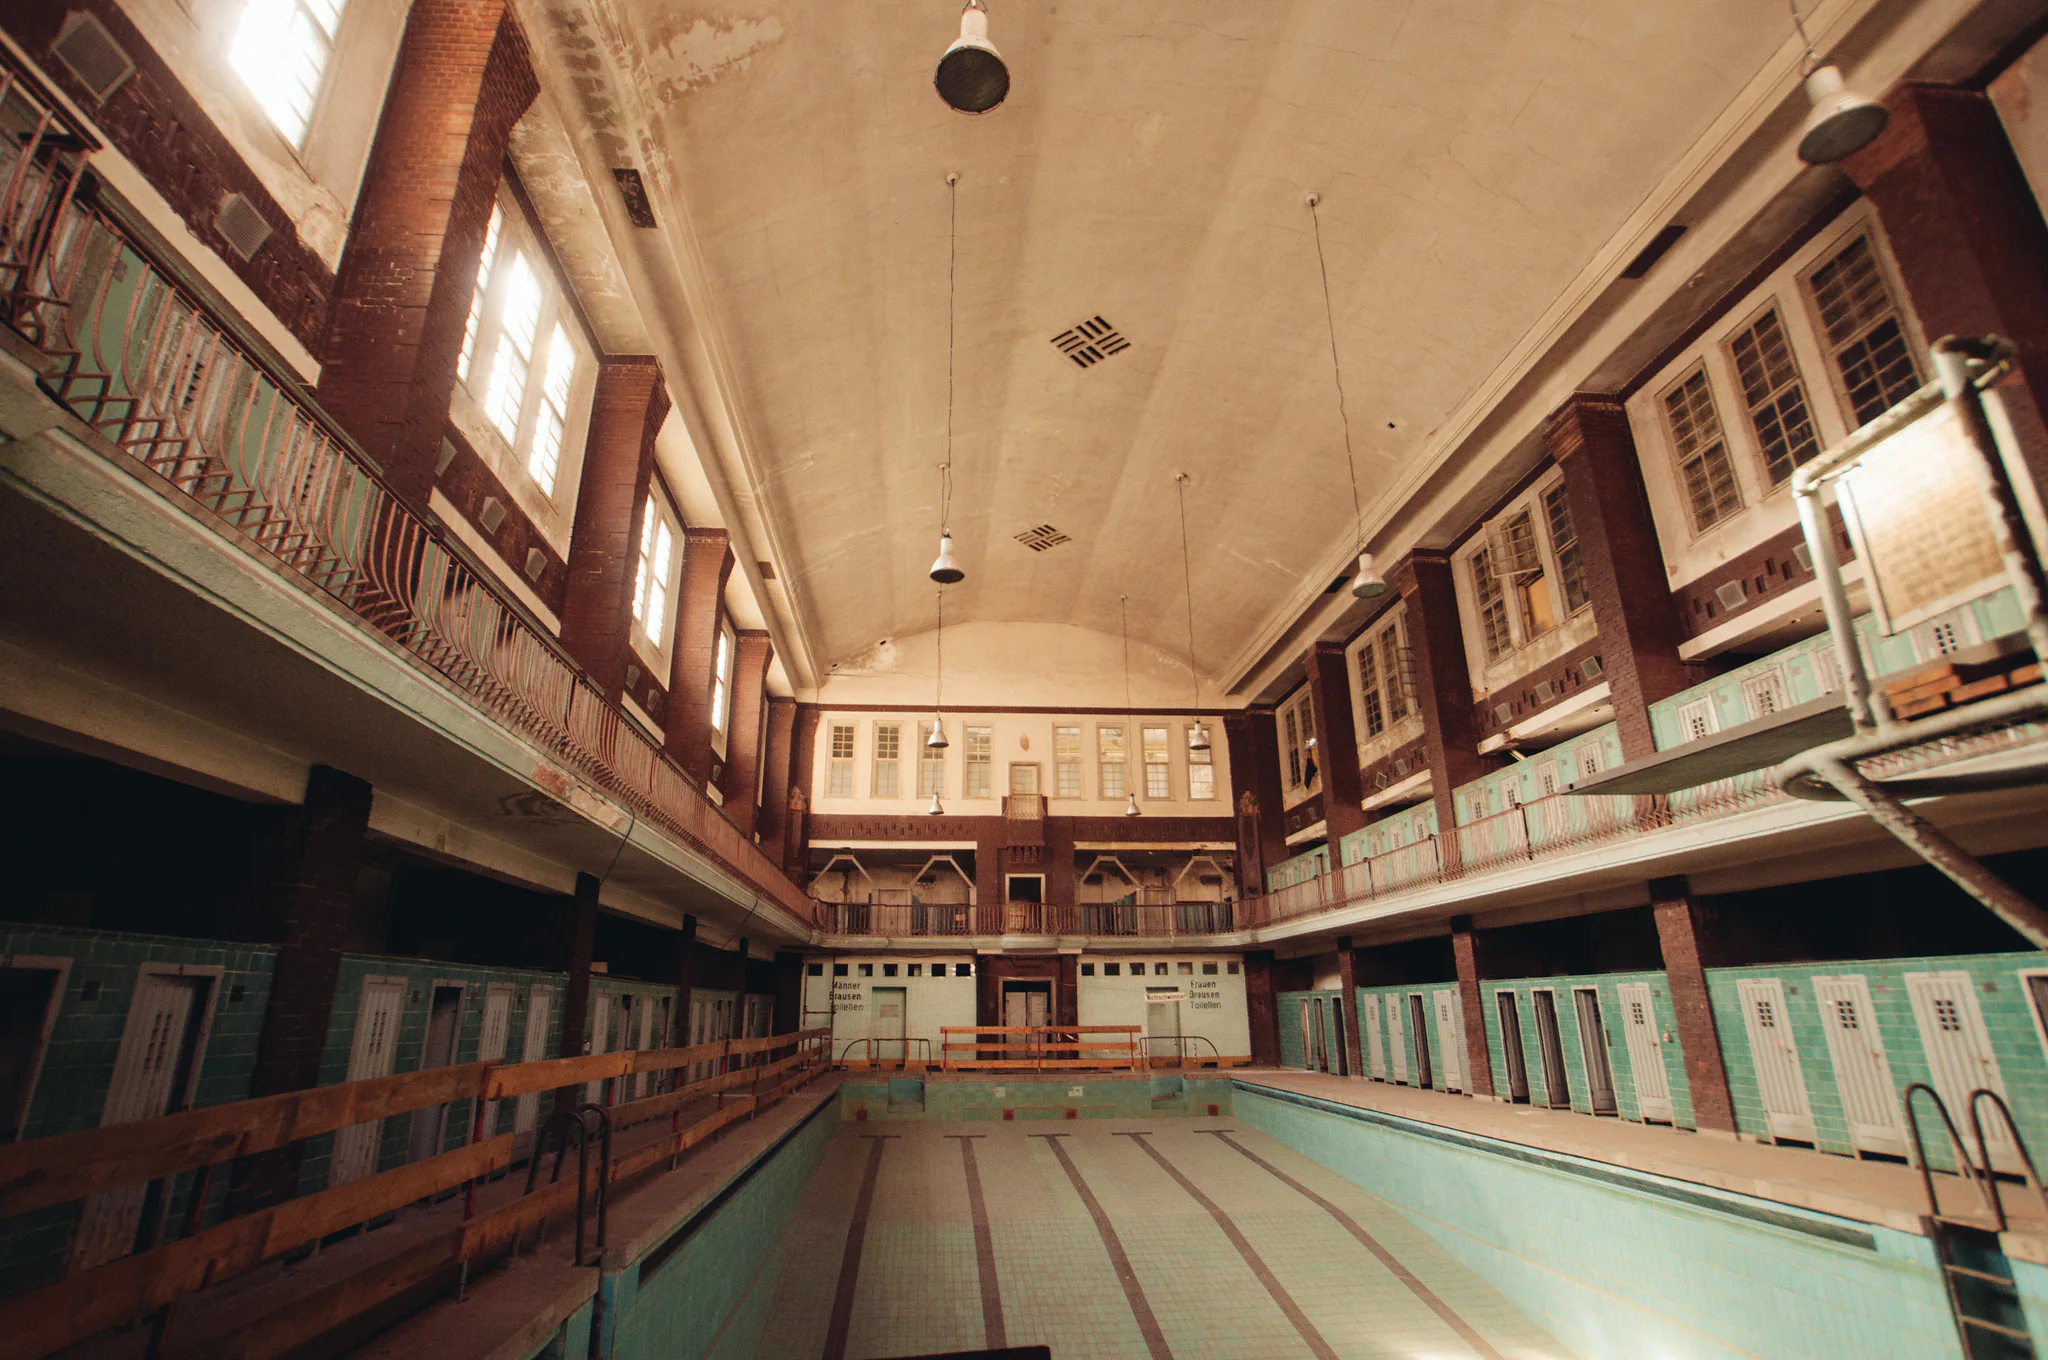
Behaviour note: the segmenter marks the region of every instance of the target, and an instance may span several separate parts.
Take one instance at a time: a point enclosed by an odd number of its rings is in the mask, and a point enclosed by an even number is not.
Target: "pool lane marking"
[[[1329,1214],[1388,1269],[1423,1303],[1438,1315],[1484,1360],[1505,1360],[1500,1352],[1488,1342],[1447,1303],[1416,1276],[1390,1251],[1341,1208],[1220,1130],[1197,1130],[1217,1138]]]
[[[1066,1174],[1097,1228],[1152,1360],[1172,1360],[1172,1353],[1113,1225],[1059,1140],[1070,1135],[1033,1133],[1031,1137],[1044,1139]]]
[[[1228,1214],[1146,1140],[1150,1135],[1142,1133],[1118,1133],[1113,1136],[1128,1138],[1140,1148],[1211,1216],[1318,1360],[1339,1360],[1337,1353],[1309,1319]]]
[[[945,1135],[959,1141],[974,1233],[986,1348],[994,1351],[1006,1348],[1007,1340],[991,1228],[972,1142],[986,1135]]]
[[[865,1235],[886,1142],[898,1136],[865,1134],[871,1145],[847,1236],[822,1360],[843,1360],[846,1353]]]

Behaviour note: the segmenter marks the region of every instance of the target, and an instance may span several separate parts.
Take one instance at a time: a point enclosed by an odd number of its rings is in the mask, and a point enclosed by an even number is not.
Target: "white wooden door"
[[[1465,1089],[1464,1072],[1466,1056],[1461,1038],[1461,1009],[1458,992],[1454,989],[1437,989],[1432,996],[1438,1035],[1438,1044],[1441,1054],[1442,1090],[1461,1091]]]
[[[515,990],[510,984],[494,983],[486,986],[477,1059],[482,1062],[503,1062],[508,1050],[511,1011]],[[483,1112],[482,1135],[485,1140],[495,1136],[499,1112],[499,1101],[490,1101]]]
[[[1986,1150],[1978,1147],[1972,1135],[1968,1104],[1972,1091],[1987,1088],[2003,1098],[2006,1090],[1976,1000],[1973,978],[1968,972],[1956,970],[1931,973],[1906,973],[1905,980],[1931,1074],[1930,1083],[1942,1099],[1972,1155],[1983,1162]],[[2000,1170],[2019,1171],[2019,1163],[2003,1121],[1987,1108],[1985,1112],[1985,1137],[1993,1166]],[[1929,1129],[1930,1142],[1940,1136]]]
[[[535,985],[529,989],[526,1017],[520,1053],[520,1062],[538,1061],[544,1059],[555,988],[547,985]],[[514,1133],[531,1133],[536,1126],[540,1093],[532,1092],[519,1096],[515,1106]]]
[[[1620,984],[1618,991],[1625,1041],[1640,1117],[1646,1121],[1672,1122],[1673,1107],[1649,983]]]
[[[1407,1084],[1410,1080],[1402,1017],[1403,1001],[1399,994],[1389,994],[1384,997],[1390,1058],[1394,1080],[1401,1084]]]
[[[355,1081],[391,1075],[407,985],[404,978],[366,977],[361,991],[346,1081]],[[381,1145],[383,1125],[381,1118],[346,1128],[336,1133],[329,1174],[329,1187],[343,1185],[375,1172]]]
[[[614,1000],[610,994],[597,992],[590,1007],[591,1033],[587,1053],[597,1055],[610,1051],[610,1023]],[[600,1080],[592,1080],[585,1084],[584,1103],[602,1103],[604,1082]]]
[[[1836,1082],[1853,1148],[1891,1155],[1906,1155],[1906,1146],[1894,1082],[1878,1028],[1866,980],[1862,975],[1816,976],[1813,981]]]
[[[183,1103],[199,1065],[197,1026],[203,1018],[208,978],[142,972],[137,979],[101,1118],[102,1126],[153,1118]],[[147,1182],[94,1194],[86,1200],[72,1246],[71,1269],[84,1270],[127,1254],[135,1247],[148,1189]]]
[[[1813,1119],[1780,979],[1773,978],[1738,980],[1738,992],[1758,1086],[1771,1136],[1811,1142],[1815,1137]]]
[[[1381,998],[1375,995],[1364,997],[1360,1006],[1367,1056],[1367,1067],[1371,1078],[1383,1082],[1387,1080],[1387,1063],[1381,1037]]]

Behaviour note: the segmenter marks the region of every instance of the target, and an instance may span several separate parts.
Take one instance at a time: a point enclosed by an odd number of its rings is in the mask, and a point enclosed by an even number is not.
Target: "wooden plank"
[[[398,1297],[433,1281],[437,1275],[450,1275],[459,1265],[458,1251],[463,1238],[461,1227],[450,1229],[299,1298],[255,1320],[204,1354],[206,1360],[277,1360]],[[177,1346],[173,1332],[172,1354],[201,1360],[201,1352]]]
[[[0,1146],[0,1218],[66,1202],[98,1191],[160,1177],[283,1146],[293,1141],[375,1119],[477,1095],[492,1065],[472,1063],[324,1087]]]
[[[16,1298],[0,1301],[0,1357],[41,1357],[106,1329],[132,1321],[183,1296],[296,1247],[509,1164],[515,1135],[506,1135],[233,1220],[146,1252],[125,1257]]]
[[[634,1051],[631,1056],[631,1070],[636,1073],[666,1071],[703,1062],[719,1061],[725,1057],[732,1041],[722,1040],[715,1042],[680,1048]]]
[[[612,1053],[546,1060],[501,1067],[492,1072],[486,1088],[487,1098],[496,1099],[538,1092],[626,1075],[631,1071],[635,1055],[631,1049]]]

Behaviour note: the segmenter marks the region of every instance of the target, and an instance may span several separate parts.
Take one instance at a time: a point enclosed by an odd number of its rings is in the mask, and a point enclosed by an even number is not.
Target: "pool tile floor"
[[[838,1130],[787,1233],[758,1355],[763,1360],[877,1360],[997,1346],[1048,1345],[1055,1360],[1279,1360],[1286,1357],[1399,1357],[1403,1360],[1564,1360],[1567,1352],[1390,1206],[1264,1135],[1224,1118],[1073,1122],[845,1124]],[[978,1181],[984,1214],[978,1227],[971,1184]]]

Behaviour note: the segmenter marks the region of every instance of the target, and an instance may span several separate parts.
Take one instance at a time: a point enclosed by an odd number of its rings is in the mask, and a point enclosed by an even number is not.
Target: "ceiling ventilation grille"
[[[647,191],[639,171],[632,168],[615,168],[613,172],[629,221],[636,229],[651,229],[657,226]]]
[[[102,103],[134,73],[136,66],[99,19],[88,13],[74,13],[53,47],[54,53],[88,90],[96,102]]]
[[[1079,367],[1088,368],[1128,348],[1130,343],[1109,323],[1099,315],[1082,322],[1054,337],[1050,342]]]
[[[1071,541],[1071,537],[1048,524],[1043,524],[1015,535],[1015,540],[1036,552],[1042,552]]]

